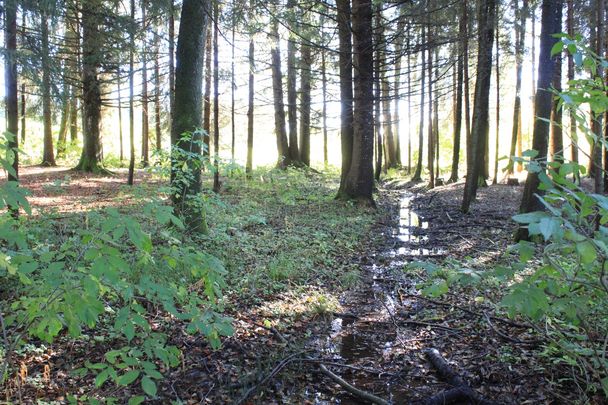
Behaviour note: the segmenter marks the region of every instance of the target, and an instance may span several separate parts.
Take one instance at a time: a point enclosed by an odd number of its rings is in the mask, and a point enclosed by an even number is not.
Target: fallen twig
[[[529,341],[513,338],[507,335],[496,328],[491,321],[490,316],[484,312],[484,316],[487,323],[492,330],[499,336],[505,340],[512,343],[519,344],[536,345],[543,342],[541,340],[529,340]]]
[[[359,389],[347,382],[339,376],[332,372],[323,364],[319,364],[320,370],[327,376],[351,394],[361,399],[369,402],[374,404],[383,405],[389,405],[390,403],[383,399],[365,391]]]

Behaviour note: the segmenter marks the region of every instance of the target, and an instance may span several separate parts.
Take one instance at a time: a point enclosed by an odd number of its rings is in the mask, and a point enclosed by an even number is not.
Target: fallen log
[[[437,371],[440,377],[455,388],[444,391],[423,401],[425,405],[446,404],[460,402],[467,400],[475,404],[484,405],[495,405],[496,403],[486,399],[470,387],[449,365],[437,349],[429,348],[424,351],[427,358]]]

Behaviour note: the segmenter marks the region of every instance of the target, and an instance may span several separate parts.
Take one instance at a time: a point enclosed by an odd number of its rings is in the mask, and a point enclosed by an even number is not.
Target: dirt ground
[[[362,281],[355,287],[341,294],[339,310],[324,311],[322,316],[296,320],[279,328],[270,327],[264,321],[272,318],[272,311],[264,306],[233,309],[235,335],[224,340],[222,350],[213,351],[198,337],[188,335],[181,327],[171,330],[171,343],[180,347],[185,354],[180,367],[166,372],[166,378],[159,387],[159,399],[153,402],[273,404],[358,404],[363,402],[321,371],[321,365],[358,388],[396,404],[421,402],[453,388],[427,360],[425,349],[436,348],[451,367],[479,396],[495,403],[520,404],[574,404],[580,396],[578,389],[565,379],[571,370],[554,367],[548,359],[539,357],[543,345],[523,322],[509,320],[480,298],[483,294],[473,288],[448,293],[439,299],[424,298],[420,293],[420,286],[427,279],[423,271],[407,269],[408,262],[420,260],[440,263],[446,260],[457,261],[476,269],[483,269],[500,260],[510,242],[515,227],[510,218],[517,210],[523,187],[499,185],[481,189],[469,215],[459,212],[463,183],[453,184],[429,190],[395,181],[381,188],[378,199],[380,214],[376,229],[351,259],[362,271]],[[72,212],[126,202],[131,197],[122,189],[126,176],[103,177],[82,175],[60,168],[33,168],[22,169],[22,183],[34,193],[29,199],[36,214],[51,210]],[[84,383],[61,368],[66,358],[95,360],[104,354],[98,345],[84,341],[67,346],[60,342],[39,355],[60,370],[42,392],[31,394],[64,402],[63,392]],[[149,182],[152,178],[139,171],[135,182]],[[44,373],[34,362],[28,365],[30,373]],[[128,396],[129,392],[103,392],[107,395]]]

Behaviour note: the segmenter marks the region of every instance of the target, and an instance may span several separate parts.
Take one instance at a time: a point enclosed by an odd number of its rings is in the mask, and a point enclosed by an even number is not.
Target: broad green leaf
[[[156,384],[150,377],[146,376],[144,376],[141,381],[141,386],[144,392],[148,395],[152,397],[155,397],[157,392],[157,388]]]
[[[139,376],[141,371],[137,370],[131,370],[120,376],[117,381],[117,384],[126,386],[130,384],[136,380]]]

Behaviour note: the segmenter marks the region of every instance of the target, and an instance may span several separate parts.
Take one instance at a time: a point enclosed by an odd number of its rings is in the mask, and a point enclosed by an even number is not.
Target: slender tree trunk
[[[428,142],[427,149],[428,153],[427,160],[427,166],[429,173],[429,183],[428,187],[432,189],[435,187],[435,170],[434,166],[435,148],[433,114],[434,105],[433,94],[433,60],[432,45],[433,37],[432,28],[429,27],[427,39],[428,56],[427,60],[428,76],[428,95],[429,99],[428,110],[428,136],[427,140]],[[429,6],[429,0],[427,0],[427,10]]]
[[[291,164],[285,121],[285,116],[283,96],[283,89],[282,85],[283,77],[281,70],[280,41],[278,30],[278,22],[275,18],[271,24],[271,38],[272,42],[271,55],[271,63],[273,88],[274,108],[275,130],[277,142],[278,157],[277,166],[281,168],[285,168]]]
[[[307,166],[310,166],[310,128],[311,106],[311,80],[312,60],[311,47],[307,44],[301,44],[301,88],[300,123],[300,151],[299,149],[301,163]]]
[[[78,123],[79,97],[80,93],[77,84],[73,83],[71,86],[70,111],[69,125],[70,127],[70,141],[72,145],[76,144],[78,135]],[[80,54],[80,41],[79,26],[76,17],[74,21],[68,25],[68,29],[67,34],[70,38],[70,42],[76,44],[77,54],[75,57],[68,59],[69,67],[71,71],[75,73],[80,71],[81,66],[79,52]]]
[[[155,133],[156,143],[155,147],[158,152],[162,149],[162,141],[161,118],[161,109],[160,96],[161,92],[160,69],[159,63],[160,55],[160,36],[158,32],[154,32],[154,56],[155,54],[154,63],[154,99],[155,121]]]
[[[202,124],[202,108],[203,52],[207,31],[207,17],[210,11],[208,2],[204,0],[183,0],[182,10],[177,47],[175,81],[175,95],[171,139],[171,145],[201,156],[200,138],[194,136]],[[185,224],[189,230],[197,232],[206,232],[207,228],[204,213],[197,204],[192,204],[191,200],[201,191],[200,168],[195,160],[180,157],[172,160],[172,166],[173,178],[187,163],[192,179],[188,184],[175,184],[178,188],[172,197],[174,206],[178,214],[183,215]],[[189,134],[193,135],[184,138],[183,134]]]
[[[21,143],[25,145],[26,135],[26,96],[25,91],[26,89],[24,81],[22,81],[21,86],[21,139]],[[22,13],[22,25],[21,34],[22,46],[25,46],[26,38],[26,13]],[[9,7],[10,6],[7,1],[5,7]],[[9,34],[5,34],[6,37]],[[8,21],[5,22],[8,24]]]
[[[456,72],[455,95],[454,118],[453,150],[451,174],[449,182],[454,182],[458,181],[459,175],[459,169],[461,137],[462,117],[462,109],[464,69],[464,42],[468,40],[465,36],[466,21],[462,15],[459,24],[459,31],[460,39],[457,50],[457,62],[455,66]]]
[[[579,162],[579,150],[578,143],[577,126],[575,112],[574,110],[570,110],[569,121],[570,126],[571,154],[571,158],[572,162],[578,164]],[[567,0],[567,34],[572,37],[574,34],[574,0]],[[568,71],[567,75],[568,77],[568,81],[574,80],[575,74],[575,69],[573,55],[569,52],[567,53]],[[574,182],[580,182],[580,175],[577,169],[574,175]]]
[[[386,42],[381,27],[380,37],[381,43],[378,44],[380,52],[379,62],[381,71],[378,71],[381,88],[381,92],[383,123],[382,132],[385,140],[386,160],[386,169],[396,168],[398,166],[396,148],[396,143],[393,131],[393,122],[391,110],[391,96],[389,79],[386,72],[387,66],[386,45],[382,45]]]
[[[234,14],[233,17],[232,25],[231,52],[231,159],[233,164],[235,161],[235,144],[236,140],[235,113],[235,90],[236,86],[235,79],[235,36],[236,22]],[[233,1],[233,6],[235,6],[237,2]]]
[[[421,31],[421,65],[420,102],[419,123],[418,158],[416,168],[412,181],[416,182],[421,181],[424,138],[424,108],[425,102],[426,58],[426,54],[423,46],[425,46],[425,28],[423,24]]]
[[[70,88],[69,84],[64,80],[62,95],[62,107],[61,112],[60,126],[58,134],[57,147],[56,157],[61,158],[65,156],[67,139],[67,134],[69,123],[68,124],[70,113],[70,104],[69,100],[71,96],[69,92]]]
[[[433,102],[433,129],[434,151],[435,165],[434,163],[435,171],[435,184],[440,175],[439,156],[440,139],[439,138],[439,109],[440,95],[435,95]],[[440,74],[439,69],[439,51],[438,47],[435,47],[435,78],[434,82],[435,84],[439,83],[439,78]]]
[[[341,117],[340,115],[341,127],[341,180],[337,198],[348,198],[346,191],[346,183],[352,162],[353,152],[354,132],[353,123],[354,119],[353,108],[353,61],[352,46],[351,23],[351,13],[350,0],[336,0],[338,32],[339,38],[339,67],[340,89]]]
[[[301,159],[298,147],[297,120],[297,96],[296,83],[297,79],[296,60],[297,45],[296,44],[296,35],[295,31],[299,28],[296,19],[298,18],[295,14],[296,0],[287,0],[287,8],[293,15],[287,22],[289,31],[289,35],[287,49],[287,91],[288,113],[289,139],[289,152],[292,162],[297,162]]]
[[[102,0],[89,0],[83,2],[81,18],[82,24],[82,80],[83,102],[83,148],[80,160],[75,169],[87,172],[103,172],[104,170],[101,166],[101,150],[100,133],[101,111],[101,86],[98,75],[98,71],[100,62],[99,51],[102,47],[100,43],[102,35],[99,28],[101,15],[95,11],[102,8]]]
[[[393,126],[393,134],[395,145],[395,158],[397,166],[402,166],[401,141],[400,118],[400,93],[403,52],[403,39],[398,37],[395,47],[394,91],[395,105],[395,109],[392,126]],[[405,18],[400,16],[398,23],[397,32],[405,32]]]
[[[464,35],[463,49],[464,73],[464,95],[465,117],[466,143],[467,161],[472,153],[471,148],[471,119],[470,96],[470,86],[469,63],[469,19],[468,0],[463,0],[463,5]]]
[[[485,153],[489,127],[489,94],[491,82],[492,62],[492,51],[494,40],[494,32],[496,12],[496,0],[488,0],[478,5],[478,45],[477,78],[475,86],[475,94],[471,138],[471,149],[474,154],[467,156],[467,175],[461,211],[468,214],[472,201],[475,199],[480,177],[483,173],[483,157]]]
[[[134,185],[135,153],[134,128],[134,60],[135,38],[135,0],[130,0],[130,15],[132,26],[129,35],[130,44],[129,51],[129,133],[130,153],[128,173],[128,185]]]
[[[43,154],[41,166],[56,166],[53,147],[52,124],[51,97],[51,79],[50,75],[51,71],[49,57],[50,59],[49,39],[48,22],[49,16],[44,5],[41,15],[41,41],[42,63],[42,102],[44,131],[43,142]]]
[[[142,46],[142,50],[141,54],[142,58],[142,92],[141,96],[142,100],[142,161],[143,168],[149,166],[149,129],[148,98],[148,88],[147,65],[147,51],[148,53],[147,44],[147,18],[146,14],[147,0],[142,0],[141,4],[142,12],[142,25],[143,31]]]
[[[204,131],[203,136],[203,151],[202,149],[203,156],[209,157],[211,151],[210,146],[211,124],[211,92],[212,70],[212,27],[209,23],[206,39],[205,50],[205,77],[204,98],[203,127]]]
[[[382,42],[381,33],[381,15],[380,17],[381,4],[377,2],[375,13],[375,29],[373,29],[373,45],[375,52],[375,57],[372,63],[373,67],[374,95],[373,104],[374,108],[373,115],[373,127],[375,135],[375,166],[374,177],[376,181],[380,181],[383,165],[383,159],[386,154],[384,151],[384,142],[381,125],[381,95],[380,72],[380,62],[381,58],[380,43]]]
[[[494,166],[494,175],[492,183],[494,185],[498,184],[498,164],[499,160],[500,138],[500,69],[500,35],[499,24],[497,20],[496,29],[496,99],[496,112],[495,135],[495,143]]]
[[[214,103],[214,132],[214,176],[213,189],[215,193],[219,193],[220,189],[219,172],[219,46],[219,20],[220,16],[219,9],[219,2],[215,0],[214,4],[213,15],[214,15],[213,26],[214,35],[213,36],[213,59]]]
[[[254,125],[254,88],[255,56],[254,31],[249,31],[249,49],[248,58],[249,66],[248,89],[248,107],[247,116],[248,120],[247,131],[247,147],[246,170],[247,177],[251,178],[253,163],[253,147]],[[253,10],[254,0],[250,0],[249,20],[253,21]]]
[[[511,158],[515,156],[517,145],[521,145],[521,96],[522,80],[523,62],[525,47],[526,20],[528,12],[528,0],[523,0],[522,8],[518,8],[518,0],[515,0],[516,10],[516,14],[519,18],[515,31],[516,35],[515,42],[516,76],[515,97],[513,115],[513,121],[511,141],[510,147],[509,162],[507,166],[507,173],[510,175],[514,173],[514,162]],[[518,156],[521,156],[521,152],[518,151]]]
[[[554,97],[553,99],[551,115],[551,138],[550,147],[552,159],[553,161],[563,163],[564,161],[564,146],[562,125],[563,117],[562,110],[559,105],[559,97]],[[552,85],[557,92],[562,92],[562,54],[556,54],[554,75]],[[562,32],[561,20],[558,32]],[[604,180],[608,182],[608,178]]]
[[[592,132],[597,138],[593,144],[592,151],[592,169],[590,172],[594,179],[594,193],[600,193],[604,191],[604,185],[602,172],[603,168],[602,164],[603,146],[601,140],[603,136],[603,131],[602,116],[591,113],[591,126]],[[605,4],[604,0],[596,0],[596,20],[595,51],[597,55],[604,55],[604,39],[605,35],[604,28],[604,22]],[[598,79],[603,81],[603,72],[601,66],[598,66],[597,75]]]
[[[18,171],[19,166],[18,141],[18,123],[19,119],[18,114],[18,99],[17,66],[15,57],[17,48],[17,0],[5,0],[4,5],[4,35],[5,45],[7,52],[4,58],[4,72],[5,76],[4,85],[4,92],[7,123],[7,132],[10,133],[7,145],[13,152],[13,159],[12,164],[13,172],[8,172],[8,181],[12,181],[16,182],[19,180]],[[17,218],[19,215],[19,207],[9,207],[12,217]]]
[[[551,113],[553,95],[550,90],[551,83],[555,75],[556,59],[551,56],[551,49],[557,41],[553,34],[560,31],[561,24],[562,0],[543,0],[542,5],[540,52],[537,93],[535,99],[535,112],[536,116],[533,135],[533,149],[538,152],[536,159],[542,166],[546,164],[550,126],[549,121]],[[529,172],[527,178],[520,207],[520,213],[536,211],[544,208],[537,196],[543,192],[539,189],[540,181],[537,172]],[[526,228],[520,227],[516,234],[516,240],[526,240],[529,236]]]
[[[408,51],[407,56],[407,109],[408,113],[407,126],[407,173],[410,174],[412,167],[412,138],[411,134],[412,118],[411,93],[412,89],[411,82],[411,66],[410,43],[410,38],[409,36],[411,28],[408,23],[407,38],[407,47]]]
[[[373,198],[372,194],[374,185],[373,176],[373,129],[372,125],[373,103],[373,55],[372,32],[372,5],[368,0],[352,0],[353,11],[352,16],[353,48],[355,59],[354,94],[354,120],[353,124],[354,130],[352,163],[346,180],[345,193],[351,198],[373,205]]]
[[[174,0],[170,0],[169,8],[168,35],[169,69],[169,92],[170,112],[170,116],[169,127],[172,128],[172,116],[174,108],[175,75],[175,9]]]
[[[117,73],[117,77],[118,99],[117,101],[118,105],[119,127],[119,145],[120,149],[119,154],[121,164],[124,158],[123,135],[123,129],[122,106],[121,85],[120,70]]]
[[[322,48],[321,53],[321,65],[322,87],[322,109],[323,143],[323,155],[324,167],[327,168],[328,166],[328,139],[327,116],[327,85],[326,62],[326,50]]]

